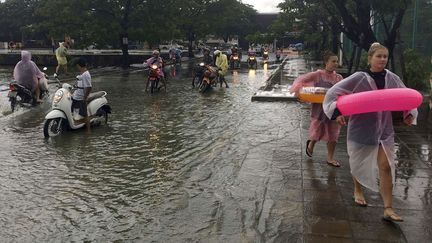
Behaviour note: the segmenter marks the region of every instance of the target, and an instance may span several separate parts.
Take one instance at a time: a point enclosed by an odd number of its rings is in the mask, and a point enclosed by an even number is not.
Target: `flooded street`
[[[0,201],[0,238],[9,241],[31,242],[56,241],[116,241],[141,240],[147,242],[177,242],[214,240],[226,242],[260,238],[258,227],[270,227],[259,220],[261,215],[269,213],[263,202],[267,192],[265,187],[273,178],[269,177],[274,146],[291,135],[292,144],[298,144],[299,131],[292,118],[287,122],[288,111],[298,106],[294,103],[254,103],[250,101],[252,95],[263,83],[270,74],[270,70],[244,70],[236,71],[227,77],[230,88],[217,88],[204,95],[191,88],[191,71],[185,68],[177,70],[176,77],[170,79],[167,93],[148,94],[144,92],[145,84],[144,72],[110,74],[93,78],[93,90],[107,90],[107,97],[113,111],[106,126],[92,128],[91,134],[86,134],[84,130],[69,132],[59,137],[45,140],[42,132],[44,117],[50,108],[49,104],[7,115],[8,104],[5,91],[1,94],[3,114],[1,118],[0,171],[1,194]],[[278,223],[261,232],[277,231]],[[51,85],[52,94],[56,85]]]
[[[326,165],[326,146],[324,142],[317,143],[313,158],[305,157],[304,146],[308,137],[309,117],[309,105],[293,101],[279,102],[251,102],[251,97],[272,73],[275,66],[252,70],[244,69],[232,72],[227,77],[229,88],[215,88],[204,95],[191,87],[192,68],[184,63],[181,68],[166,70],[176,76],[169,79],[168,92],[150,94],[145,92],[145,72],[138,70],[120,71],[93,76],[94,91],[105,90],[113,112],[107,125],[96,127],[88,135],[84,130],[70,131],[58,137],[45,140],[42,132],[44,117],[50,109],[50,103],[31,109],[23,109],[11,114],[5,91],[0,92],[0,157],[0,206],[0,238],[2,242],[272,242],[430,242],[432,235],[429,225],[432,221],[431,196],[432,178],[430,149],[431,145],[431,115],[425,102],[420,108],[419,124],[414,127],[405,127],[398,117],[394,119],[396,135],[395,146],[398,165],[393,193],[393,206],[406,220],[399,224],[383,223],[381,219],[383,206],[380,194],[365,190],[368,207],[357,207],[352,200],[353,187],[346,147],[346,129],[342,127],[340,139],[336,149],[336,157],[341,163],[341,168]],[[282,85],[287,85],[293,77],[307,71],[303,59],[293,59],[286,62],[279,77]],[[1,69],[2,89],[7,89],[6,82],[10,69]],[[52,96],[56,88],[53,83],[50,87]]]

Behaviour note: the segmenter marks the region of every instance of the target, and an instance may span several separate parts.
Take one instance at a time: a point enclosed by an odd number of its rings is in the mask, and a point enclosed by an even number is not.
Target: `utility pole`
[[[413,18],[413,23],[412,38],[412,42],[411,49],[413,49],[414,51],[416,44],[415,45],[415,40],[417,29],[417,14],[418,4],[418,0],[416,0],[414,1]]]

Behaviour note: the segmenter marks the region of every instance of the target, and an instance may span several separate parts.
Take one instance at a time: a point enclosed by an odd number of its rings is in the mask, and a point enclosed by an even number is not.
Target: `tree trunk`
[[[357,46],[354,46],[351,55],[348,65],[348,74],[351,74],[352,73],[352,69],[354,64],[354,59],[357,52]]]
[[[127,32],[123,32],[120,37],[120,40],[122,48],[122,67],[125,69],[129,67],[129,62],[128,45],[128,36]]]
[[[358,71],[360,63],[361,56],[362,50],[362,48],[357,48],[357,52],[355,58],[355,67],[354,72]]]
[[[129,67],[129,63],[128,44],[128,35],[129,19],[129,15],[131,11],[131,0],[128,0],[125,5],[123,18],[121,21],[122,33],[120,39],[120,43],[122,47],[122,66],[123,68],[127,68]]]

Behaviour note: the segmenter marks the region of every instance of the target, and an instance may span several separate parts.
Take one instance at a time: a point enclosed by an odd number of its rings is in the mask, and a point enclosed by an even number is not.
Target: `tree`
[[[211,29],[210,24],[207,18],[208,14],[206,6],[209,4],[209,0],[181,0],[180,6],[179,10],[177,14],[178,18],[178,30],[183,33],[183,37],[188,40],[188,48],[189,56],[193,56],[192,50],[194,41],[201,36],[203,37],[207,34],[209,34]]]
[[[300,19],[305,22],[309,19],[317,19],[316,16],[325,13],[323,16],[318,16],[319,21],[325,26],[330,26],[334,37],[337,32],[342,32],[354,43],[362,50],[367,51],[372,43],[380,39],[389,50],[392,66],[394,69],[393,53],[397,40],[397,34],[400,27],[406,10],[411,1],[407,0],[347,0],[322,0],[324,1],[312,0],[301,1],[295,0],[287,0],[279,5],[283,9],[286,15],[294,13]],[[378,37],[374,30],[378,25],[383,27],[383,35]],[[304,11],[303,7],[310,9],[314,9],[314,11]],[[361,55],[357,55],[357,64]]]
[[[229,37],[234,35],[243,36],[254,32],[254,25],[253,18],[256,14],[256,10],[251,7],[250,5],[244,4],[236,0],[220,0],[216,1],[210,1],[207,7],[208,17],[209,21],[212,25],[212,29],[215,34],[223,38],[226,43]]]
[[[33,14],[37,6],[38,1],[32,0],[8,0],[4,2],[0,2],[0,38],[6,41],[24,41],[24,36],[25,32],[31,32],[31,27],[34,22],[35,18]]]
[[[45,0],[38,10],[38,14],[44,18],[39,24],[39,29],[49,29],[51,34],[57,36],[62,34],[66,29],[69,35],[78,37],[81,47],[96,43],[100,48],[108,45],[121,48],[123,55],[123,67],[129,67],[128,54],[128,43],[130,38],[141,40],[146,40],[150,43],[159,42],[161,38],[168,38],[167,33],[171,33],[175,27],[171,12],[168,14],[163,13],[173,9],[173,0],[168,1],[146,0],[115,0],[111,1],[101,0],[86,1],[74,0]]]

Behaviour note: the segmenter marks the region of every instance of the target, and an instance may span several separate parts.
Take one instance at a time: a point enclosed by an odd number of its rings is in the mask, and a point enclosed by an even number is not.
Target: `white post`
[[[340,35],[340,42],[339,57],[339,66],[342,66],[343,64],[343,59],[342,61],[343,55],[343,32],[341,32]]]

